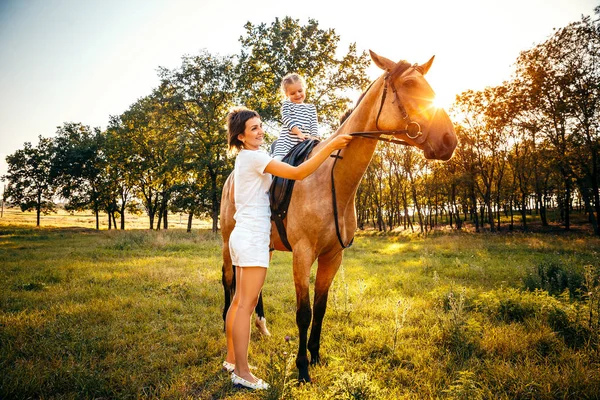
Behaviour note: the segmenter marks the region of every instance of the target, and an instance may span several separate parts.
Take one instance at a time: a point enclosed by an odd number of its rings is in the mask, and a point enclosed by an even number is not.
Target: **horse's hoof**
[[[305,374],[299,373],[298,382],[300,384],[309,384],[311,383],[311,379],[308,373]]]
[[[254,322],[256,327],[263,336],[271,336],[271,335],[266,325],[266,318],[264,317],[256,317]]]

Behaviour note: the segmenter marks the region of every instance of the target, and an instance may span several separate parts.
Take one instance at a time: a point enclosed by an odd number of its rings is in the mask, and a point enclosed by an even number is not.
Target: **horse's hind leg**
[[[313,317],[310,338],[308,342],[308,349],[311,354],[311,359],[310,364],[314,365],[320,362],[320,356],[319,352],[320,346],[320,339],[323,321],[326,310],[329,290],[336,273],[341,263],[343,251],[340,251],[332,255],[321,255],[318,260],[318,266],[315,284],[315,289],[313,309]]]
[[[267,327],[266,322],[264,311],[262,291],[261,289],[255,311],[256,314],[254,323],[256,327],[262,335],[267,336],[271,335]]]
[[[256,314],[254,323],[256,327],[262,335],[267,336],[271,335],[267,327],[266,322],[264,311],[262,291],[261,289],[255,311]],[[270,261],[273,253],[272,249],[269,254],[269,259]]]
[[[225,326],[226,315],[228,310],[231,303],[232,297],[235,290],[235,271],[232,264],[231,257],[229,251],[228,243],[224,241],[223,250],[222,282],[224,291],[224,306],[222,315],[224,323],[224,330]]]

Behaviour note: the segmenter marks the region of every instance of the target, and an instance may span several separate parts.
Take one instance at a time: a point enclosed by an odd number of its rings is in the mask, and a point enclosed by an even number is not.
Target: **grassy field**
[[[0,399],[83,399],[186,399],[404,399],[442,398],[453,399],[600,399],[599,302],[600,239],[584,234],[513,233],[509,234],[437,233],[423,239],[419,236],[359,234],[346,256],[331,291],[320,350],[325,363],[311,369],[312,385],[297,385],[294,359],[298,344],[295,320],[295,297],[291,273],[291,254],[275,253],[264,290],[265,308],[272,337],[263,338],[253,329],[250,362],[258,367],[256,374],[272,384],[272,389],[261,394],[235,390],[220,366],[225,354],[222,314],[220,237],[202,228],[187,234],[184,229],[111,231],[59,225],[35,228],[14,218],[0,220]]]

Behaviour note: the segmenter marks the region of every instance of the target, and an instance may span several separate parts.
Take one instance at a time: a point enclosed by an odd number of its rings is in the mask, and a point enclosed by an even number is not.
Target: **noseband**
[[[407,69],[412,68],[422,72],[418,65],[411,65],[407,63],[401,63],[385,75],[383,91],[378,112],[376,119],[376,131],[351,132],[350,135],[389,142],[393,143],[406,145],[410,144],[404,137],[408,138],[412,142],[418,144],[424,143],[427,138],[427,133],[423,133],[418,122],[412,120],[399,98],[396,88],[393,81],[397,76],[401,76]],[[390,86],[394,95],[392,103],[396,104],[402,118],[405,122],[405,129],[399,130],[381,130],[379,127],[379,118],[386,100],[388,86]]]

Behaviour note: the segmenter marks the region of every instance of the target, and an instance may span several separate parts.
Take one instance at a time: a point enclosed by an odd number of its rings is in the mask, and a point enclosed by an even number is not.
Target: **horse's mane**
[[[364,96],[371,86],[373,84],[371,84],[359,97],[354,107],[347,109],[340,117],[339,122],[340,127],[345,121],[352,113],[360,103]]]
[[[364,97],[375,81],[373,81],[367,88],[359,97],[354,107],[347,109],[340,117],[340,122],[339,120],[340,127],[344,122],[352,113],[358,106]],[[388,73],[392,74],[396,71],[400,69],[407,68],[405,67],[412,65],[405,60],[400,60],[397,64],[392,71],[388,70]]]
[[[349,108],[340,116],[339,121],[339,125],[341,126],[347,118],[351,115],[354,110],[354,108]]]

